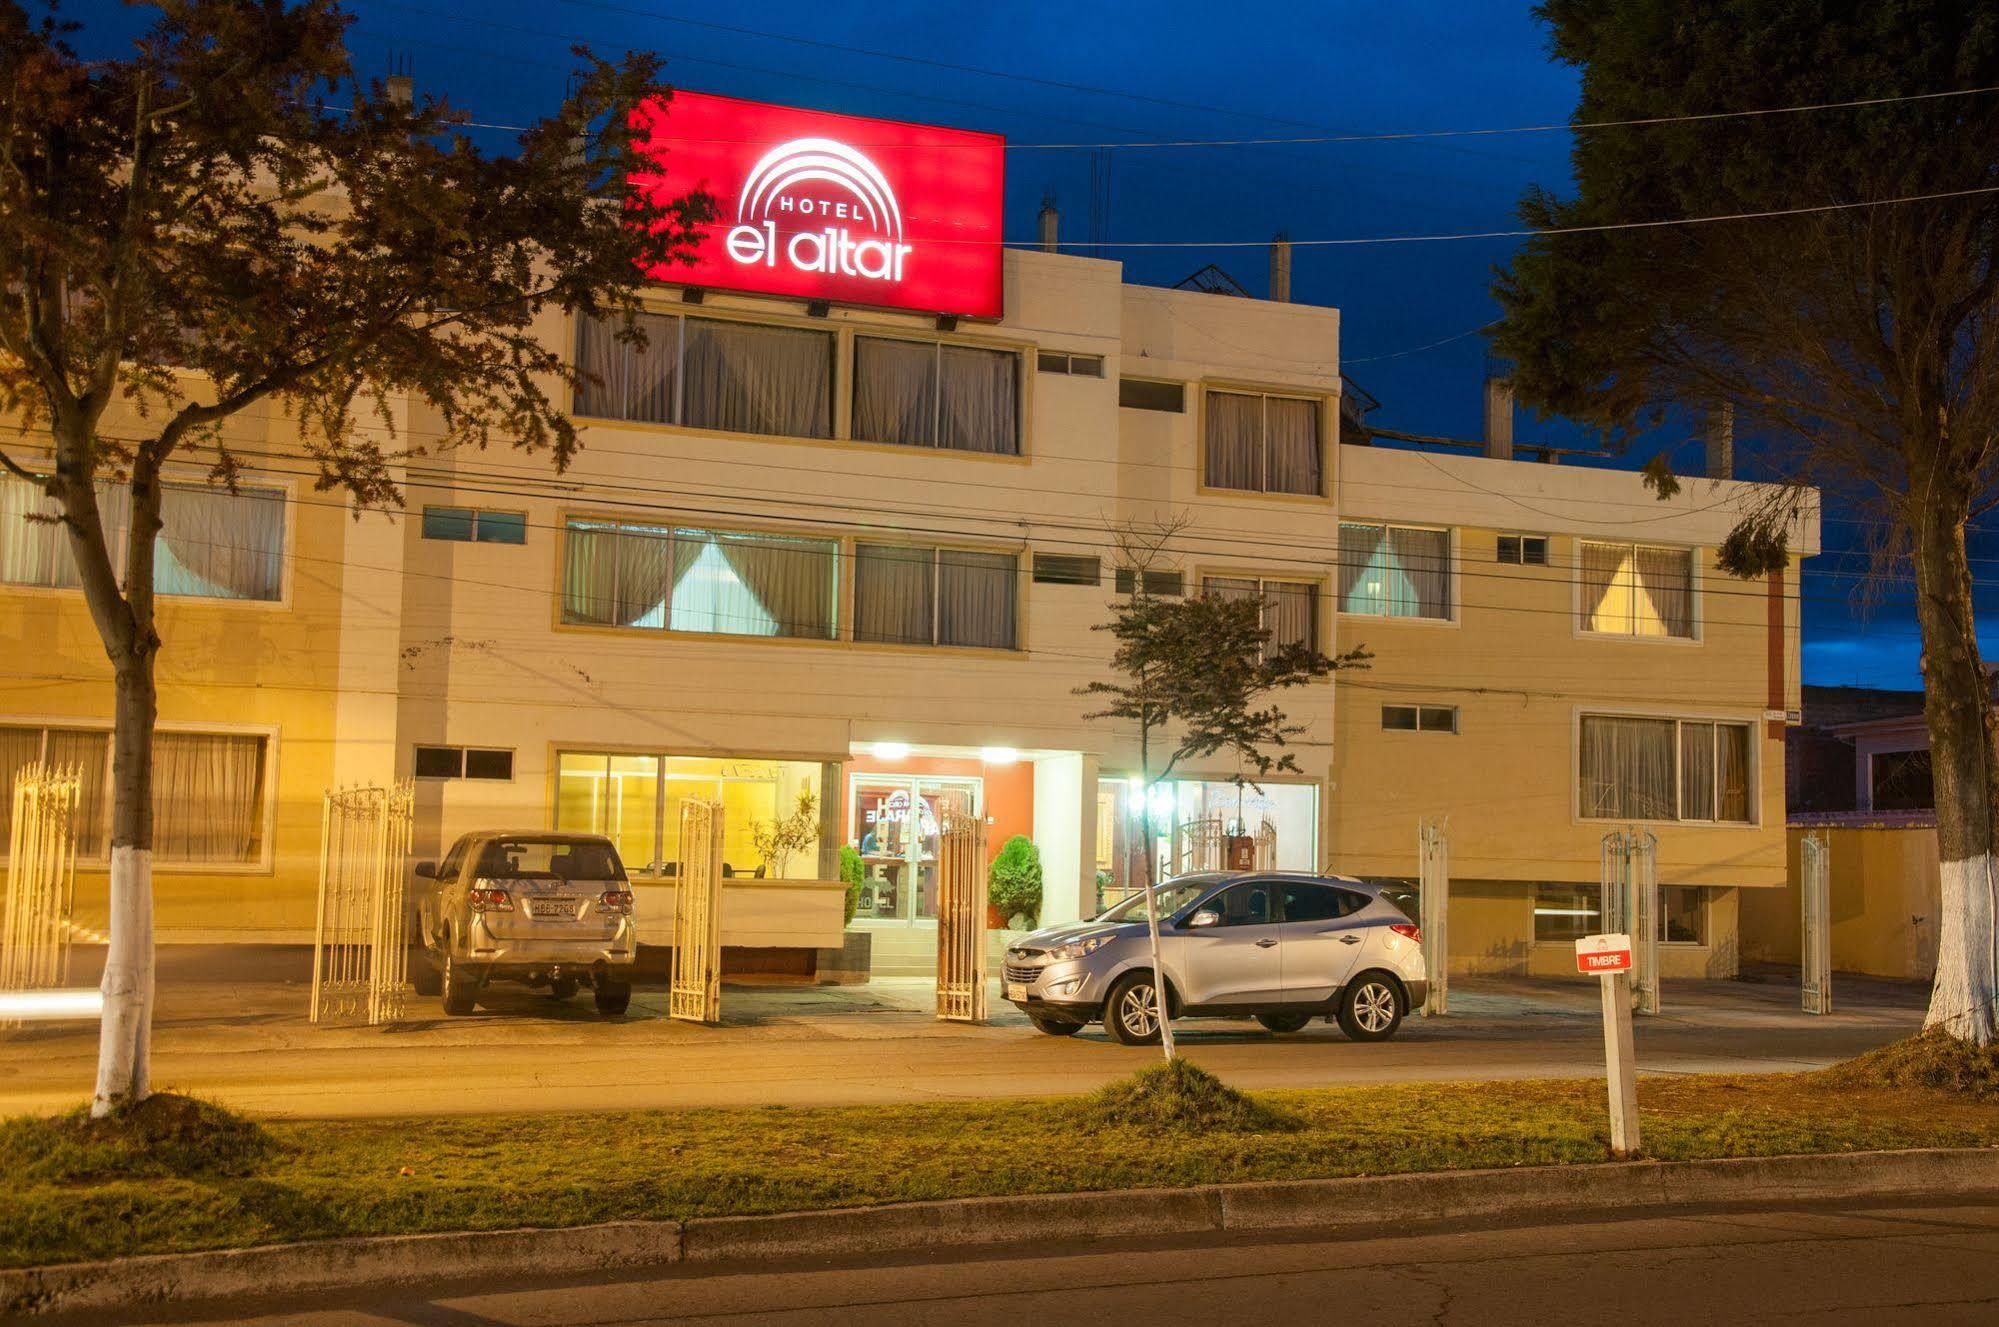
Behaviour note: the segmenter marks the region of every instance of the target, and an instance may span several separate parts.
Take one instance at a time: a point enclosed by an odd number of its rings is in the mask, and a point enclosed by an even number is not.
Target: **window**
[[[1909,751],[1872,753],[1869,758],[1870,790],[1870,809],[1874,811],[1918,811],[1935,809],[1933,770],[1931,752],[1927,749]]]
[[[513,754],[511,750],[418,745],[414,754],[414,775],[419,779],[458,779],[510,781],[513,775]]]
[[[834,540],[571,518],[566,525],[563,558],[562,615],[565,623],[732,635],[829,639],[835,636],[836,573],[840,545]]]
[[[1544,536],[1516,535],[1498,535],[1496,559],[1500,563],[1541,566],[1548,566],[1548,539]]]
[[[1142,572],[1133,568],[1118,568],[1115,574],[1115,587],[1118,594],[1136,594],[1142,584],[1145,595],[1158,597],[1179,597],[1185,593],[1185,574],[1178,570],[1146,570]]]
[[[855,340],[851,434],[857,440],[1001,455],[1019,455],[1018,400],[1019,356],[1013,352],[941,343],[860,337]]]
[[[422,534],[425,539],[444,541],[500,543],[519,545],[526,543],[526,514],[521,512],[502,512],[468,508],[427,506],[423,509]]]
[[[1693,555],[1690,549],[1586,541],[1580,544],[1581,629],[1590,633],[1637,637],[1692,638],[1694,634],[1693,581]]]
[[[1037,367],[1040,372],[1099,378],[1103,377],[1104,359],[1099,355],[1070,354],[1062,352],[1040,351],[1037,356]]]
[[[1659,891],[1660,917],[1660,939],[1663,943],[1701,945],[1707,944],[1706,913],[1704,891],[1696,887],[1660,886]]]
[[[1537,887],[1534,905],[1534,939],[1543,942],[1571,941],[1601,932],[1600,886],[1589,884],[1544,884]]]
[[[834,339],[829,332],[672,315],[645,314],[637,320],[647,340],[642,349],[619,342],[614,320],[589,318],[580,323],[576,365],[586,380],[577,387],[574,408],[577,414],[751,434],[830,438]]]
[[[1258,394],[1212,391],[1207,393],[1205,483],[1212,488],[1319,496],[1321,492],[1320,404],[1316,400]]]
[[[1458,729],[1458,707],[1383,705],[1381,726],[1385,730],[1457,733]]]
[[[1288,923],[1335,920],[1356,911],[1368,901],[1362,896],[1351,891],[1316,884],[1288,882],[1282,886],[1284,898],[1283,920]]]
[[[1229,887],[1203,904],[1201,908],[1215,911],[1220,915],[1219,925],[1225,927],[1270,924],[1276,916],[1272,905],[1275,886],[1264,882],[1250,882]]]
[[[855,640],[863,642],[1015,649],[1018,562],[1013,554],[861,543],[856,546],[855,579]]]
[[[1185,387],[1183,383],[1129,378],[1120,378],[1119,383],[1119,403],[1120,407],[1174,413],[1184,413]]]
[[[0,852],[6,852],[11,842],[14,781],[23,767],[38,762],[82,771],[76,850],[79,858],[100,858],[106,853],[110,806],[109,791],[110,732],[106,729],[0,726]]]
[[[169,482],[163,485],[161,512],[163,527],[155,542],[154,588],[161,595],[272,602],[282,599],[285,549],[285,495],[281,489],[243,487],[234,493],[220,487]],[[28,480],[0,475],[0,580],[10,584],[54,588],[80,587],[64,528],[50,520],[30,518],[53,515],[57,505]],[[126,485],[102,483],[96,492],[109,547],[116,551],[125,544],[131,520],[131,492]],[[114,552],[113,564],[122,568],[123,557]]]
[[[1259,598],[1262,603],[1262,623],[1269,636],[1265,646],[1266,658],[1284,647],[1297,645],[1316,650],[1318,638],[1318,607],[1319,587],[1314,583],[1225,577],[1205,577],[1202,584],[1203,594],[1226,598]]]
[[[755,845],[757,827],[795,809],[800,792],[837,795],[837,771],[828,783],[818,762],[777,761],[750,757],[718,758],[564,750],[557,752],[554,828],[561,832],[600,833],[612,839],[628,872],[670,877],[678,873],[682,801],[691,798],[719,801],[724,808],[724,875],[754,876],[766,866]],[[821,868],[816,843],[777,865],[774,874],[783,878],[814,879]]]
[[[1349,614],[1448,620],[1454,611],[1451,589],[1451,534],[1449,530],[1341,521],[1340,527],[1340,611]]]
[[[1585,714],[1581,720],[1580,815],[1587,819],[1714,821],[1746,824],[1752,819],[1749,768],[1751,727],[1747,724]]]
[[[1096,586],[1101,582],[1100,560],[1093,556],[1054,554],[1035,554],[1033,566],[1033,577],[1036,583]]]

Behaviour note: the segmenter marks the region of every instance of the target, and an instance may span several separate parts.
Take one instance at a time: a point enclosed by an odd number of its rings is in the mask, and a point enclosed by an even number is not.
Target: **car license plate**
[[[574,900],[566,897],[550,897],[528,899],[530,916],[540,918],[572,918],[575,911]]]
[[[1025,1000],[1027,996],[1027,983],[1009,982],[1005,984],[1005,997],[1009,1000]]]

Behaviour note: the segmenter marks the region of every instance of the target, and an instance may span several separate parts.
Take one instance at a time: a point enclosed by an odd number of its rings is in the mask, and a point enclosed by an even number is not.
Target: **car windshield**
[[[1159,918],[1167,918],[1194,901],[1215,885],[1213,877],[1191,877],[1155,886],[1154,891]],[[1104,911],[1094,920],[1110,922],[1125,922],[1144,921],[1146,916],[1145,895],[1139,892]]]
[[[529,839],[502,839],[489,842],[482,853],[477,874],[489,878],[549,878],[584,881],[616,881],[623,878],[623,872],[612,845],[602,842]]]

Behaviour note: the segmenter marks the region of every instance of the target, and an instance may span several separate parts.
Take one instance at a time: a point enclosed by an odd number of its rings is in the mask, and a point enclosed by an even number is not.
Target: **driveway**
[[[857,1104],[1076,1093],[1092,1089],[1155,1060],[1157,1050],[1116,1046],[1095,1029],[1065,1040],[1041,1035],[997,998],[990,1026],[938,1023],[929,986],[919,979],[882,979],[862,987],[724,986],[722,1026],[704,1027],[666,1020],[664,991],[639,991],[625,1018],[600,1020],[585,994],[561,1004],[520,987],[495,987],[473,1017],[445,1019],[433,999],[413,998],[405,1021],[385,1027],[314,1027],[306,1021],[309,963],[298,951],[164,950],[153,1055],[155,1086],[212,1097],[237,1108],[270,1115],[352,1116],[726,1106]],[[1449,1018],[1409,1018],[1393,1042],[1360,1046],[1323,1022],[1281,1038],[1245,1021],[1191,1020],[1176,1025],[1187,1057],[1245,1088],[1595,1075],[1602,1071],[1599,1003],[1594,982],[1454,977]],[[1794,1071],[1820,1067],[1913,1032],[1920,1025],[1926,990],[1857,978],[1835,984],[1836,1013],[1812,1018],[1799,1013],[1794,973],[1772,971],[1748,981],[1667,984],[1662,1015],[1639,1020],[1639,1067],[1649,1073]],[[0,1032],[0,1114],[71,1106],[87,1097],[95,1066],[95,1026],[39,1026]]]

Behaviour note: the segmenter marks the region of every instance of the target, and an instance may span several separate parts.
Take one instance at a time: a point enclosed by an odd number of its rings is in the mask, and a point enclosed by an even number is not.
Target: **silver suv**
[[[479,991],[496,979],[546,987],[556,999],[568,999],[586,982],[592,987],[597,1009],[605,1015],[622,1014],[628,1008],[637,944],[633,894],[614,844],[600,835],[533,832],[479,832],[461,837],[441,863],[417,863],[415,933],[424,951],[412,958],[412,979],[420,995],[441,995],[446,1014],[472,1013]]]
[[[1347,878],[1281,873],[1215,873],[1183,876],[1154,888],[1160,922],[1160,956],[1172,1016],[1253,1017],[1274,1033],[1298,1032],[1314,1017],[1334,1018],[1353,1040],[1382,1041],[1393,1035],[1406,1011],[1422,1002],[1428,990],[1419,928],[1383,887]],[[1036,931],[1006,951],[1002,992],[1045,1034],[1065,1036],[1098,1019],[1113,1038],[1125,1044],[1151,1044],[1160,1037],[1159,1006],[1142,892],[1090,920]]]

